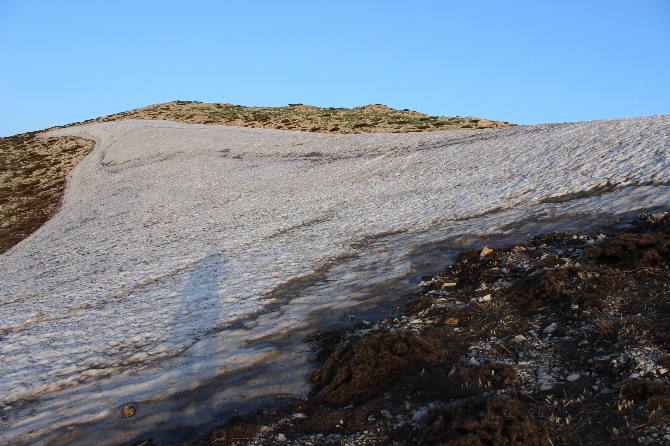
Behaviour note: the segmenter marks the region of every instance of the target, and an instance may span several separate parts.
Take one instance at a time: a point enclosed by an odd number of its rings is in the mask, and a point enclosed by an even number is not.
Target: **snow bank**
[[[278,395],[302,396],[307,393],[305,375],[314,369],[304,337],[316,328],[336,321],[347,311],[389,300],[380,294],[380,286],[408,276],[418,246],[462,234],[505,234],[519,221],[536,219],[547,226],[565,216],[588,219],[589,215],[621,214],[670,205],[670,115],[645,118],[520,127],[496,130],[396,134],[332,135],[136,120],[89,124],[50,132],[49,136],[72,135],[96,140],[94,151],[71,172],[60,212],[36,233],[0,257],[0,417],[3,442],[77,443],[93,432],[101,443],[117,444],[152,430],[187,436],[192,426],[200,427],[252,401],[263,405]],[[131,401],[139,408],[133,418],[123,419],[119,409]]]

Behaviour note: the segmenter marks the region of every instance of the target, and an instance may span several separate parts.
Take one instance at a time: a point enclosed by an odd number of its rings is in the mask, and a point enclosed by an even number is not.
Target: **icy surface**
[[[363,302],[374,305],[376,286],[407,275],[417,246],[460,234],[504,233],[517,222],[531,217],[547,222],[566,215],[621,214],[670,205],[670,115],[646,118],[545,125],[494,130],[401,134],[329,135],[138,120],[91,124],[49,132],[50,136],[72,135],[96,140],[95,150],[72,171],[60,211],[36,233],[0,257],[0,437],[4,442],[57,444],[80,441],[95,431],[100,443],[117,444],[153,430],[200,427],[246,402],[281,395],[303,396],[308,391],[305,377],[314,367],[303,337]],[[134,401],[138,413],[129,421],[120,416],[120,407]]]

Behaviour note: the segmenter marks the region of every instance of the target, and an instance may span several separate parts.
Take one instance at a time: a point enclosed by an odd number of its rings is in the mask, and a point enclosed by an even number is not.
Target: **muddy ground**
[[[195,437],[188,445],[329,445],[352,444],[385,445],[595,445],[670,444],[670,213],[643,215],[625,232],[613,233],[604,228],[594,233],[558,232],[535,236],[529,243],[511,247],[490,247],[458,253],[456,264],[435,275],[422,277],[421,289],[400,310],[401,317],[367,321],[317,334],[312,339],[323,366],[309,378],[314,386],[308,398],[294,402],[289,409],[235,415],[220,427]],[[150,439],[135,444],[153,445]]]

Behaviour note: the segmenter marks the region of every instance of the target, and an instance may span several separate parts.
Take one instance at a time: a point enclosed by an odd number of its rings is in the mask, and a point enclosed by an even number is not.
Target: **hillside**
[[[99,121],[45,131],[46,138],[73,138],[66,148],[46,147],[55,153],[87,151],[78,141],[95,141],[92,150],[70,172],[58,212],[31,235],[0,256],[0,376],[1,442],[12,444],[131,444],[151,438],[158,446],[198,440],[227,444],[260,441],[273,444],[286,436],[290,442],[393,444],[470,442],[468,435],[450,436],[454,426],[488,427],[481,443],[522,437],[538,444],[594,438],[617,444],[619,432],[629,441],[666,434],[667,346],[667,216],[661,212],[670,208],[670,115],[652,117],[464,131],[349,134],[332,134],[135,119]],[[233,425],[196,438],[235,414],[264,409],[255,421],[236,418]]]
[[[397,317],[356,323],[314,335],[311,340],[318,346],[322,367],[308,378],[314,386],[307,398],[294,400],[290,408],[235,415],[224,424],[191,439],[188,446],[280,444],[280,437],[297,444],[485,446],[492,444],[554,445],[599,444],[670,444],[670,356],[666,345],[670,337],[670,280],[667,270],[670,260],[670,213],[644,214],[625,225],[608,225],[591,233],[558,231],[533,237],[529,242],[511,246],[462,251],[445,270],[422,278],[421,289],[399,309]],[[145,440],[143,446],[156,444]]]
[[[408,110],[394,110],[382,105],[370,105],[351,109],[339,108],[323,108],[301,105],[282,107],[246,107],[237,105],[208,103],[189,101],[177,101],[169,103],[158,104],[90,120],[84,122],[106,122],[130,119],[164,120],[196,124],[223,125],[257,128],[265,128],[333,134],[396,132],[401,133],[445,130],[501,128],[513,125],[505,122],[465,117],[448,118],[431,116]],[[65,185],[65,178],[70,171],[92,148],[92,141],[69,137],[44,139],[39,137],[39,131],[0,138],[0,253],[4,252],[31,234],[47,221],[55,210]],[[83,124],[74,123],[53,128],[65,128]]]

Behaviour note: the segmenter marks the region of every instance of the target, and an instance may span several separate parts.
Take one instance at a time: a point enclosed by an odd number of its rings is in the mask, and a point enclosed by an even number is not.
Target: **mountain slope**
[[[419,132],[443,130],[496,128],[509,127],[511,123],[472,118],[452,118],[434,117],[408,110],[394,110],[382,105],[369,105],[352,109],[336,108],[322,108],[300,105],[284,107],[246,107],[237,105],[206,103],[191,101],[176,101],[170,103],[158,104],[86,121],[91,122],[106,122],[130,119],[164,120],[188,123],[277,129],[334,134],[396,132]],[[65,185],[65,178],[70,171],[92,148],[92,141],[70,138],[40,138],[37,131],[0,139],[0,253],[4,252],[31,234],[49,219],[56,207]],[[74,123],[54,128],[65,128],[81,124]]]
[[[484,236],[518,237],[525,221],[547,229],[670,205],[670,115],[644,118],[456,132],[339,135],[139,120],[97,122],[51,131],[46,136],[95,140],[95,148],[71,173],[60,211],[30,237],[0,257],[0,303],[2,307],[0,383],[4,418],[3,441],[77,443],[96,432],[101,443],[117,444],[147,433],[172,441],[241,409],[280,404],[277,395],[306,396],[306,376],[316,368],[304,339],[316,330],[343,321],[348,313],[364,319],[367,311],[387,311],[416,286],[417,265],[443,265],[458,240]],[[139,409],[133,418],[123,419],[120,409],[131,402]],[[173,428],[175,412],[183,430]]]

